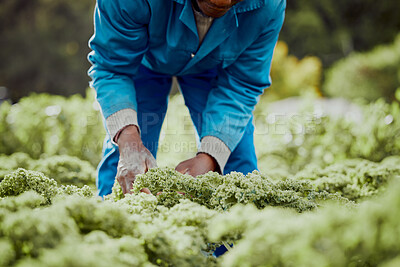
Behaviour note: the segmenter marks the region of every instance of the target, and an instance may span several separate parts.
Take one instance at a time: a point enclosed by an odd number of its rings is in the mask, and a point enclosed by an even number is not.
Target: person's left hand
[[[217,171],[218,167],[218,165],[215,159],[209,155],[204,153],[199,153],[194,157],[190,159],[184,161],[178,164],[175,170],[184,174],[188,174],[194,177],[204,174],[210,171]]]

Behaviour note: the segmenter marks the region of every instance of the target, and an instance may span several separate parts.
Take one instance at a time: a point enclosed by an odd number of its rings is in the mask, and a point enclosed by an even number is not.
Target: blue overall
[[[105,119],[122,109],[132,109],[137,111],[143,142],[155,157],[159,135],[167,104],[167,97],[170,90],[172,75],[177,77],[187,106],[200,137],[213,136],[222,141],[232,152],[224,169],[224,174],[234,170],[246,173],[257,168],[253,139],[252,113],[264,89],[270,86],[271,80],[269,75],[273,53],[284,18],[286,0],[245,0],[235,5],[223,16],[214,20],[204,39],[200,44],[191,0],[97,0],[94,16],[95,33],[88,44],[92,50],[88,57],[92,65],[89,74],[92,79],[91,85],[96,91],[96,96]],[[100,196],[109,193],[115,176],[118,159],[118,149],[107,138],[104,145],[104,156],[98,168],[98,186]]]
[[[172,76],[156,73],[143,66],[139,68],[139,74],[135,81],[138,109],[138,120],[142,135],[141,136],[143,143],[149,150],[156,157],[160,132],[163,120],[167,109],[168,101],[168,95],[171,88]],[[211,88],[212,81],[216,76],[216,70],[212,69],[203,73],[195,75],[189,75],[178,77],[178,81],[187,107],[189,111],[194,125],[198,133],[201,133],[201,115],[206,105],[208,95]],[[254,128],[252,121],[250,119],[242,139],[231,154],[225,167],[224,173],[228,173],[232,171],[237,171],[247,173],[257,169],[257,160],[255,152],[253,136]],[[98,192],[100,196],[110,194],[116,174],[119,157],[118,147],[112,143],[108,134],[107,135],[104,142],[103,151],[103,158],[98,167],[97,184]],[[146,123],[143,120],[150,117],[151,122]],[[149,117],[148,114],[155,114]],[[146,117],[141,115],[146,113]],[[156,120],[153,118],[161,118]]]

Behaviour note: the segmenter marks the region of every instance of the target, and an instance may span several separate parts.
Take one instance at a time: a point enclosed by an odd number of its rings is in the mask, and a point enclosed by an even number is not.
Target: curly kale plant
[[[376,194],[381,191],[385,190],[387,183],[399,177],[400,177],[400,157],[398,156],[386,157],[381,163],[378,163],[359,159],[347,160],[340,163],[337,163],[323,169],[315,168],[310,168],[296,174],[294,179],[303,180],[309,180],[314,187],[320,191],[326,191],[332,193],[338,193],[342,196],[348,199],[358,201]]]
[[[52,178],[60,184],[66,185],[70,185],[72,184],[81,187],[85,185],[95,185],[95,174],[96,172],[93,166],[88,162],[72,156],[64,155],[60,155],[38,159],[33,159],[27,154],[18,152],[8,156],[4,155],[0,155],[0,182],[4,177],[5,175],[19,168],[22,168],[41,172],[47,176]]]
[[[89,197],[94,196],[89,186],[86,185],[81,188],[79,188],[73,185],[65,186],[58,187],[57,182],[53,179],[47,177],[42,173],[35,171],[31,171],[20,168],[19,169],[5,176],[5,177],[0,183],[0,197],[16,196],[28,191],[33,191],[39,194],[45,199],[47,204],[50,204],[52,200],[56,197],[61,197],[67,195],[80,195],[85,197]]]
[[[261,211],[251,206],[236,206],[227,213],[218,215],[210,223],[210,239],[218,239],[223,240],[235,232],[238,237],[233,248],[221,260],[221,266],[297,266],[301,267],[318,266],[381,266],[384,262],[393,264],[399,260],[400,246],[399,240],[400,226],[399,222],[400,216],[400,193],[400,184],[398,183],[391,184],[391,188],[380,197],[363,203],[355,209],[346,210],[335,204],[321,209],[316,212],[299,215],[288,210],[283,210],[268,208]]]
[[[19,169],[5,176],[5,178],[0,183],[0,197],[12,196],[16,196],[24,192],[32,190],[36,192],[45,198],[49,203],[53,197],[55,197],[58,192],[57,183],[56,181],[52,179],[47,177],[43,174],[39,172],[34,171],[30,171],[20,168]]]
[[[149,188],[153,193],[162,192],[157,197],[160,204],[170,207],[178,203],[180,199],[188,199],[212,209],[221,210],[226,210],[236,204],[241,203],[243,204],[252,203],[261,209],[267,206],[278,206],[294,208],[300,212],[315,209],[318,205],[318,201],[326,199],[339,198],[341,197],[327,193],[323,195],[315,191],[310,183],[306,181],[299,181],[291,179],[284,181],[274,181],[263,176],[256,171],[247,175],[235,172],[223,176],[212,172],[196,177],[185,175],[168,168],[150,169],[146,174],[137,176],[132,190],[137,193],[143,188]],[[113,190],[118,193],[118,189]],[[346,198],[341,200],[346,202]],[[118,184],[114,186],[118,188]]]
[[[85,185],[95,185],[95,170],[93,166],[88,162],[80,159],[76,157],[65,155],[61,155],[59,156],[55,156],[49,157],[45,159],[33,160],[29,168],[29,169],[42,172],[47,176],[52,178],[56,180],[59,184],[70,185],[72,184],[81,187]]]

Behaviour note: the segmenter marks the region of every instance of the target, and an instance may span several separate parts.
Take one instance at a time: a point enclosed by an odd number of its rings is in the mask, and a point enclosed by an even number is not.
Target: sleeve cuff
[[[223,141],[216,137],[212,136],[206,136],[202,138],[201,142],[201,146],[198,152],[199,153],[205,153],[213,157],[216,161],[222,173],[224,172],[224,168],[226,164],[231,153],[231,152],[228,147]]]
[[[115,145],[115,138],[119,131],[129,125],[134,125],[138,127],[139,128],[138,124],[137,113],[135,110],[131,109],[127,108],[129,109],[123,109],[116,112],[107,117],[106,121],[106,125],[108,132],[110,135],[112,141]]]

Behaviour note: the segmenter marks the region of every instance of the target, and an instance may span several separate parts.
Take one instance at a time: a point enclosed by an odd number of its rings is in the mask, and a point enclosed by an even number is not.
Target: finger
[[[158,196],[162,194],[164,192],[158,192],[156,195]]]
[[[127,193],[132,194],[132,191],[131,191],[133,187],[133,181],[129,179],[126,179],[126,187]]]
[[[119,176],[116,177],[116,178],[122,190],[123,194],[126,194],[126,190],[125,183],[123,180],[123,178]]]
[[[187,168],[187,170],[182,174],[185,174],[193,176],[192,173],[192,169]]]
[[[189,170],[189,168],[182,164],[180,164],[174,169],[177,171],[183,174],[187,173]]]
[[[157,167],[157,163],[153,156],[149,156],[151,157],[146,157],[145,163],[146,161],[146,170],[145,172],[149,171],[148,170],[152,168],[156,168]]]
[[[140,192],[144,192],[144,193],[152,195],[151,191],[147,188],[144,188],[140,190]]]
[[[121,188],[124,195],[128,192],[127,191],[125,185],[121,185]]]
[[[186,168],[182,171],[181,172],[182,174],[189,175],[193,176],[192,172],[193,174],[193,167],[191,168],[188,167]]]
[[[189,174],[190,170],[189,168],[185,168],[187,169],[183,169],[185,170],[180,173],[184,174]]]

